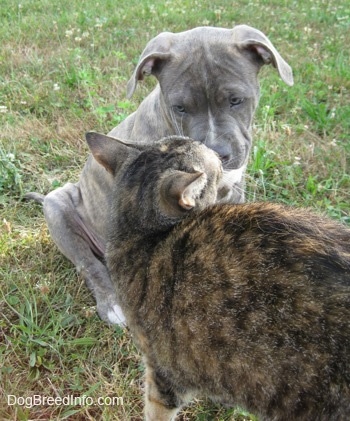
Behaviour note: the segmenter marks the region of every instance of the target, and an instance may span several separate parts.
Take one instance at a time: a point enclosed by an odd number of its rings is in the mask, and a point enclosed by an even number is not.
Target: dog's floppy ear
[[[182,171],[174,170],[169,175],[165,176],[161,183],[160,192],[161,200],[168,214],[176,215],[184,211],[193,209],[196,205],[196,201],[200,196],[207,183],[207,177],[205,173],[197,171],[193,173],[189,173]]]
[[[169,32],[163,32],[151,40],[146,46],[141,56],[133,74],[127,84],[127,98],[130,98],[133,94],[136,88],[138,81],[151,74],[156,75],[161,70],[162,66],[171,56],[170,51],[174,34]]]
[[[89,132],[85,134],[87,142],[92,154],[97,162],[99,162],[107,171],[113,175],[115,175],[118,170],[128,157],[132,155],[138,156],[140,145],[136,144],[128,144],[116,138],[94,132]]]
[[[291,87],[293,84],[293,76],[291,68],[281,56],[267,37],[260,31],[252,27],[245,25],[239,25],[233,28],[233,38],[234,42],[239,48],[254,51],[260,58],[263,62],[263,64],[268,64],[272,63],[274,67],[278,70],[280,76],[283,81]]]

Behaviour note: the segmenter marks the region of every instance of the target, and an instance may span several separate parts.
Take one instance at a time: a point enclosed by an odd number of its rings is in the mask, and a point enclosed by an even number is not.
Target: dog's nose
[[[232,157],[231,152],[231,150],[225,145],[206,145],[208,146],[214,150],[219,156],[220,159],[223,164],[228,163]]]
[[[219,155],[219,157],[222,163],[224,164],[228,163],[229,160],[230,162],[231,156],[232,155]]]
[[[229,145],[221,145],[223,144],[217,145],[206,145],[210,147],[218,154],[224,168],[224,169],[229,170],[240,168],[242,166],[246,159],[247,152],[245,148],[236,145],[233,148]]]
[[[237,169],[238,168],[243,164],[241,155],[227,154],[219,154],[219,157],[222,163],[224,169],[229,170]]]
[[[236,168],[232,165],[234,165],[238,164],[234,161],[236,161],[231,153],[230,153],[223,151],[216,151],[218,154],[224,168]]]

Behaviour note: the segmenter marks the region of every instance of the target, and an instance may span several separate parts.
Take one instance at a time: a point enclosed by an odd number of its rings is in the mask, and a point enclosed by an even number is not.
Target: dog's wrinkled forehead
[[[256,63],[250,59],[249,55],[242,55],[236,45],[232,43],[232,36],[231,31],[222,30],[226,36],[218,36],[217,32],[208,31],[213,35],[207,38],[201,33],[199,37],[196,32],[190,37],[184,37],[184,33],[174,34],[180,36],[181,40],[173,44],[171,49],[172,55],[166,66],[177,69],[176,73],[181,77],[182,85],[187,78],[191,82],[192,86],[196,85],[200,86],[203,85],[203,80],[207,79],[208,84],[213,85],[213,80],[220,76],[221,84],[229,83],[232,80],[236,80],[241,89],[246,92],[249,86],[244,86],[252,82],[257,83],[256,72]],[[168,84],[169,72],[159,75],[159,82]],[[187,59],[191,56],[191,60]],[[172,77],[176,77],[175,73]]]

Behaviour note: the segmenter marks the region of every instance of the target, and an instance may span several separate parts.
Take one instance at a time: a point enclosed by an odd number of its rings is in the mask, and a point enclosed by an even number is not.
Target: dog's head
[[[282,80],[289,85],[293,84],[292,70],[265,35],[258,30],[245,25],[240,25],[231,30],[221,28],[201,27],[180,33],[162,33],[148,43],[127,86],[128,98],[132,95],[139,81],[147,75],[154,75],[159,81],[161,104],[160,110],[171,126],[172,134],[187,136],[201,142],[218,153],[223,163],[227,185],[242,187],[244,174],[251,145],[251,123],[259,98],[258,72],[264,64],[271,64],[277,69]],[[238,190],[235,197],[228,195],[228,200],[243,201],[243,193]]]

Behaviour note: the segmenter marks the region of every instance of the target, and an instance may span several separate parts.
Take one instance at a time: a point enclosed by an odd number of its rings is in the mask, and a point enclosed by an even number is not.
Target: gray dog
[[[204,143],[218,153],[223,163],[224,171],[225,195],[219,200],[239,203],[244,201],[244,175],[251,145],[251,123],[259,98],[258,73],[262,65],[271,63],[277,70],[283,81],[289,85],[294,84],[291,68],[283,59],[269,40],[262,32],[242,24],[232,29],[201,27],[179,33],[162,33],[148,43],[127,86],[128,98],[132,95],[139,80],[152,73],[158,80],[157,86],[144,100],[136,111],[108,134],[112,137],[134,141],[152,142],[170,135],[184,135]],[[74,184],[68,183],[44,196],[37,193],[28,193],[26,197],[43,203],[44,214],[53,240],[64,255],[72,261],[94,295],[100,317],[110,323],[123,324],[124,319],[106,267],[103,260],[108,229],[107,222],[108,201],[114,177],[90,155],[82,171],[79,181]]]

